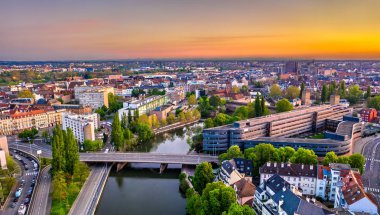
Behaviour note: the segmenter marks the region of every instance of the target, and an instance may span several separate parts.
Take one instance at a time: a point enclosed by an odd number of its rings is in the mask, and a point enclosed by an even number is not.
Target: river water
[[[179,191],[179,182],[178,177],[180,170],[178,165],[169,165],[169,168],[161,176],[156,168],[149,168],[153,165],[132,164],[132,165],[119,172],[112,170],[106,184],[96,211],[96,215],[149,215],[154,214],[177,215],[186,214],[185,207],[186,202],[184,197]],[[192,136],[194,131],[201,125],[197,124],[183,129],[178,129],[174,131],[158,135],[152,142],[139,146],[136,151],[155,153],[182,154],[187,154],[190,148],[186,140]]]

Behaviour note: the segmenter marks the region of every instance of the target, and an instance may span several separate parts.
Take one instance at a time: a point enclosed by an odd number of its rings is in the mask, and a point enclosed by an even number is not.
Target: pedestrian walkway
[[[371,192],[380,193],[380,189],[376,188],[372,188],[364,187],[364,188],[366,192],[370,191]]]
[[[36,175],[39,173],[36,171],[32,171],[34,172],[26,172],[25,175],[28,176],[32,175]]]
[[[365,159],[368,161],[380,162],[380,160],[379,159],[367,158]]]

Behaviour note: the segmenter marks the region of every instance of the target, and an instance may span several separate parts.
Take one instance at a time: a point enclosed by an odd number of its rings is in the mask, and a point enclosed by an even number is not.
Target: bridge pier
[[[117,170],[116,171],[118,172],[122,170],[128,163],[126,162],[122,163],[117,163]]]
[[[168,165],[167,163],[161,163],[160,165],[160,169],[159,174],[162,174],[164,172]]]

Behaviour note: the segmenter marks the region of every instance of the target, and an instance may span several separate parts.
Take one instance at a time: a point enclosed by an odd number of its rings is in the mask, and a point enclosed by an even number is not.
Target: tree
[[[134,112],[134,116],[133,116],[135,121],[137,121],[139,118],[139,109],[137,108]]]
[[[194,95],[190,95],[188,98],[188,103],[191,107],[192,106],[197,104],[197,100],[195,95],[193,94]]]
[[[132,110],[128,109],[128,124],[132,122],[133,119],[132,118],[131,111]]]
[[[233,114],[234,116],[239,117],[240,120],[247,119],[248,119],[248,107],[246,106],[241,106],[237,108],[236,109]]]
[[[45,141],[45,143],[50,143],[50,138],[51,138],[50,134],[48,130],[46,130],[42,132],[41,135],[44,139]]]
[[[160,127],[160,123],[157,117],[157,115],[154,114],[152,115],[151,116],[152,127],[154,128],[156,128]]]
[[[346,86],[344,81],[342,80],[339,85],[340,85],[339,88],[339,94],[341,98],[345,98],[346,96]]]
[[[18,93],[18,98],[32,98],[34,99],[35,97],[33,93],[29,90],[23,90]]]
[[[309,164],[317,164],[318,162],[318,158],[314,151],[302,148],[298,148],[298,149],[293,155],[290,159],[290,163]]]
[[[348,156],[340,156],[339,158],[338,156],[337,163],[345,164],[349,164],[350,162],[350,157]]]
[[[276,109],[277,113],[285,112],[293,110],[293,106],[287,99],[283,99],[279,101],[276,104]]]
[[[122,114],[121,126],[123,129],[127,127],[127,118],[125,113]]]
[[[194,188],[198,193],[202,193],[203,189],[205,188],[207,184],[212,182],[214,179],[214,175],[213,173],[211,164],[207,162],[203,162],[197,166],[194,174],[193,183]]]
[[[380,110],[380,96],[376,96],[374,97],[369,97],[367,102],[367,106],[370,108],[375,108],[376,110]]]
[[[223,212],[223,215],[253,215],[255,214],[252,208],[247,205],[240,205],[236,203],[232,203],[234,204],[231,204],[227,212]]]
[[[226,160],[229,160],[235,158],[244,158],[244,156],[240,149],[240,147],[236,145],[233,145],[228,149],[226,153],[224,153],[220,154],[218,158],[220,163],[221,163]]]
[[[220,106],[221,102],[221,100],[219,96],[214,96],[214,95],[210,97],[209,102],[211,106],[216,107]]]
[[[169,124],[173,124],[175,121],[175,115],[172,113],[170,113],[166,120],[167,120],[168,125]]]
[[[255,171],[258,171],[259,166],[260,167],[267,162],[273,160],[274,153],[276,149],[274,147],[272,144],[259,144],[252,148],[246,149],[244,152],[244,156],[246,159],[250,159],[253,160],[255,169]]]
[[[204,123],[204,127],[205,129],[214,127],[214,123],[212,118],[209,118],[205,120]]]
[[[65,149],[64,142],[63,133],[59,126],[57,125],[54,129],[53,133],[52,150],[52,172],[55,173],[60,171],[64,171],[65,163],[65,154],[64,156]]]
[[[35,128],[31,128],[33,129],[28,130],[30,129],[25,129],[25,130],[18,134],[18,137],[29,141],[29,143],[33,144],[34,140],[36,137],[38,133],[38,130]]]
[[[325,103],[330,99],[328,98],[329,94],[326,84],[324,84],[322,88],[321,97],[321,102],[323,103]]]
[[[269,96],[273,98],[277,98],[281,96],[282,95],[282,91],[279,85],[277,84],[275,84],[271,86]]]
[[[300,91],[299,98],[302,98],[302,95],[305,89],[305,85],[304,82],[302,82]]]
[[[270,114],[270,113],[265,103],[265,99],[263,95],[261,97],[261,104],[262,116],[265,116]]]
[[[201,116],[200,112],[196,109],[194,109],[192,113],[194,119],[198,119],[197,120],[201,118]]]
[[[324,158],[322,162],[324,166],[328,166],[331,163],[337,163],[338,159],[338,156],[334,153],[336,152],[330,151],[332,152],[328,152]]]
[[[75,166],[79,161],[79,153],[75,138],[73,133],[71,129],[69,127],[67,130],[67,133],[65,141],[65,147],[66,151],[65,156],[66,172],[70,174],[71,175],[73,175]]]
[[[351,86],[348,88],[348,92],[347,99],[350,103],[351,104],[356,104],[359,100],[362,97],[363,93],[360,89],[358,85],[353,85],[355,86]]]
[[[154,136],[154,134],[152,130],[148,125],[143,123],[139,123],[137,126],[138,140],[138,142],[143,143],[149,142]]]
[[[255,101],[255,107],[254,105],[255,113],[255,117],[259,117],[262,116],[262,107],[259,95],[257,95]]]
[[[178,117],[179,121],[183,123],[184,122],[186,122],[186,118],[184,112],[180,112],[178,115]]]
[[[52,198],[61,202],[62,200],[66,199],[67,194],[66,189],[67,191],[67,184],[65,180],[64,172],[60,171],[59,171],[55,174],[54,174],[52,182],[53,186],[53,190],[54,190]]]
[[[126,128],[123,130],[124,138],[124,140],[129,140],[133,138],[133,134],[130,129]]]
[[[186,200],[187,198],[186,204],[186,208],[187,214],[192,215],[197,215],[201,214],[201,210],[202,206],[201,197],[194,189],[188,189],[186,193]]]
[[[273,160],[279,162],[288,162],[291,157],[292,157],[295,152],[294,148],[292,148],[288,146],[284,147],[283,147],[275,149],[273,156]]]
[[[185,121],[188,122],[192,121],[193,119],[192,111],[190,110],[189,110],[185,112]]]
[[[111,138],[111,143],[115,146],[116,150],[120,150],[123,148],[124,142],[124,137],[120,122],[118,114],[115,114],[114,117],[112,125]]]
[[[371,97],[371,86],[368,86],[366,91],[365,98],[366,99]]]
[[[364,156],[358,153],[354,153],[356,154],[352,154],[349,158],[349,163],[352,169],[353,168],[358,168],[361,174],[364,170],[365,158]]]
[[[248,87],[245,85],[243,85],[241,89],[242,92],[248,92]]]
[[[232,86],[231,92],[234,93],[239,93],[240,91],[239,87],[238,87],[234,85],[235,86]]]
[[[77,162],[75,167],[74,170],[73,178],[75,181],[79,181],[82,185],[84,183],[88,176],[90,172],[90,170],[88,166],[85,163],[81,162]]]
[[[103,142],[101,140],[97,140],[91,141],[93,140],[86,139],[83,143],[84,150],[87,151],[99,151],[103,146]]]
[[[202,204],[201,214],[219,215],[226,211],[230,208],[231,204],[236,203],[236,195],[235,191],[232,187],[224,185],[223,183],[219,181],[220,182],[215,182],[207,184],[207,185],[203,191],[202,194],[201,198]]]
[[[294,99],[299,97],[300,93],[300,89],[298,87],[294,86],[289,86],[286,91],[286,97],[289,99]]]

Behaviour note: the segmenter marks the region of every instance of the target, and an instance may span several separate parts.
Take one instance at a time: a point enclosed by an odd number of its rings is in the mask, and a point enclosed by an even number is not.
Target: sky
[[[44,0],[0,0],[0,60],[91,60],[114,59],[159,58],[239,58],[243,57],[262,58],[364,59],[380,59],[380,0],[106,0],[62,0],[58,1]]]

